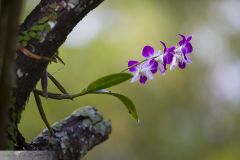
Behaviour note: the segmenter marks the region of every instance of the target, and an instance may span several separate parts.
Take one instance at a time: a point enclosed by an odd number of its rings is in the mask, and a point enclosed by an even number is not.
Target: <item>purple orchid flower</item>
[[[193,50],[192,46],[190,42],[192,38],[192,36],[189,36],[187,37],[181,34],[178,35],[183,39],[179,41],[179,45],[183,54],[190,54]]]
[[[152,64],[152,73],[156,73],[159,70],[162,75],[165,75],[166,71],[166,63],[162,62],[164,61],[164,53],[163,53],[159,50],[155,52],[153,47],[149,46],[145,46],[143,49],[142,53],[143,57],[150,59],[150,64]]]
[[[163,62],[164,70],[166,71],[167,70],[166,66],[167,64],[171,64],[173,59],[174,55],[175,46],[173,46],[169,48],[167,48],[165,43],[161,41],[160,42],[163,46],[164,47]]]
[[[187,37],[181,34],[178,35],[183,39],[179,41],[179,46],[176,50],[175,48],[175,53],[173,59],[173,60],[170,66],[170,70],[172,70],[177,66],[179,66],[180,69],[185,69],[187,64],[192,63],[192,59],[187,56],[192,53],[193,49],[192,50],[192,46],[190,42],[192,38],[192,36],[189,36]]]
[[[148,79],[153,80],[153,74],[151,70],[153,65],[150,61],[146,61],[141,64],[137,64],[140,62],[133,60],[129,60],[128,63],[129,71],[134,73],[134,75],[131,81],[131,83],[132,83],[139,80],[139,81],[141,84],[145,84],[147,80]]]
[[[154,59],[159,56],[160,56],[161,52],[162,51],[159,51],[155,52],[153,47],[151,46],[144,46],[143,50],[142,51],[142,56],[148,59],[150,59],[150,60],[149,62],[152,67],[151,71],[153,74],[157,72],[158,68],[158,62]]]

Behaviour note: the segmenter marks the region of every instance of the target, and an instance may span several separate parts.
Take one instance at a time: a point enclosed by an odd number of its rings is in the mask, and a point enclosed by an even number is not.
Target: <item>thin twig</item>
[[[48,92],[48,98],[60,100],[68,99],[72,100],[73,99],[84,95],[87,94],[87,93],[83,91],[83,92],[75,94],[69,95],[71,94],[64,94],[54,93]],[[44,93],[40,90],[36,89],[34,89],[34,93],[38,94],[39,95],[44,97],[43,94]]]
[[[56,59],[60,61],[63,65],[65,65],[64,61],[57,55],[55,55]]]
[[[42,103],[39,95],[34,91],[33,93],[34,93],[35,100],[40,114],[42,119],[44,122],[49,131],[51,137],[52,136],[53,137],[54,136],[54,132],[50,125],[48,121],[42,105]]]
[[[54,76],[49,73],[47,73],[48,77],[54,84],[59,90],[60,91],[64,94],[69,95],[69,94],[63,86],[62,84],[61,86],[61,84]]]
[[[43,96],[46,98],[48,98],[48,78],[47,69],[45,69],[41,78],[41,84],[43,92]]]

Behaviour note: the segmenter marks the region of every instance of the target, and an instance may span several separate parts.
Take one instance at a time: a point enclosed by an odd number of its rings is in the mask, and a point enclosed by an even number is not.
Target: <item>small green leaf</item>
[[[38,33],[35,38],[36,40],[40,41],[41,37]]]
[[[23,41],[24,40],[24,36],[21,35],[18,37],[18,41]]]
[[[23,40],[28,41],[32,38],[28,35],[24,35],[23,38]]]
[[[44,29],[44,25],[35,25],[31,27],[30,30],[33,31],[43,31]]]
[[[92,92],[89,94],[104,94],[113,96],[119,99],[126,107],[133,118],[139,122],[138,116],[134,103],[127,97],[121,94],[109,92],[102,91],[104,92],[98,91],[100,92]]]
[[[56,20],[58,15],[56,14],[58,13],[54,12],[49,16],[49,20],[51,21],[55,21]]]
[[[33,38],[36,38],[37,37],[37,33],[35,32],[29,32],[29,36]]]
[[[43,17],[37,22],[41,24],[42,24],[48,21],[50,19],[46,16],[44,17]]]
[[[51,32],[51,27],[47,22],[44,26],[44,30],[49,32],[50,30]]]
[[[89,84],[89,85],[86,90],[86,92],[92,92],[97,91],[99,90],[108,88],[121,83],[130,79],[131,77],[132,79],[132,75],[128,73],[116,73],[118,74],[113,74],[105,76]]]
[[[27,46],[27,41],[22,41],[21,44],[23,47]]]

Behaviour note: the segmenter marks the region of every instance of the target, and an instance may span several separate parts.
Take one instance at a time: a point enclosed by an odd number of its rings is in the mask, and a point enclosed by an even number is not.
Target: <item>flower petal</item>
[[[164,57],[166,65],[167,64],[171,64],[173,59],[173,54],[171,53],[166,54]]]
[[[147,77],[143,75],[141,75],[140,78],[140,80],[139,80],[141,84],[145,84],[147,80]]]
[[[135,65],[139,63],[138,61],[134,60],[129,60],[128,63],[128,67],[130,67],[132,68],[129,68],[129,71],[132,72],[136,72],[139,67],[138,65],[136,66],[133,65]],[[131,66],[135,66],[133,67]]]
[[[165,43],[162,41],[160,41],[160,42],[164,48],[164,53],[165,53],[167,48]]]
[[[153,80],[154,79],[153,75],[151,71],[147,71],[146,70],[145,75],[148,79]]]
[[[131,83],[132,83],[139,80],[140,76],[139,72],[135,73],[137,74],[134,74],[133,78],[131,79]]]
[[[163,66],[164,70],[167,70],[166,65],[167,64],[166,61],[167,61],[165,57],[163,57]]]
[[[190,54],[193,50],[192,45],[189,43],[188,42],[185,46],[186,50],[186,54]]]
[[[151,69],[151,71],[154,75],[158,70],[158,68],[153,68],[155,69]]]
[[[142,53],[143,57],[148,58],[150,58],[154,53],[154,48],[150,46],[145,46],[142,51]]]
[[[177,59],[174,55],[172,63],[170,65],[170,69],[171,71],[176,68],[177,64],[178,66]]]
[[[192,38],[191,34],[189,37],[187,37],[186,41],[189,42],[190,42]]]
[[[166,74],[166,70],[164,66],[165,65],[159,65],[159,69],[161,74],[164,75]]]
[[[155,52],[153,56],[156,57],[161,55],[161,50],[157,50],[159,51]]]
[[[150,61],[151,67],[151,71],[152,73],[156,73],[158,70],[158,62],[153,59]]]
[[[184,62],[179,62],[178,66],[179,66],[180,69],[184,69],[186,67],[186,63]]]
[[[189,55],[185,55],[186,59],[185,58],[186,63],[191,64],[192,63],[192,59],[189,57],[187,56]]]
[[[172,47],[165,49],[167,50],[165,51],[170,53],[174,51],[175,50],[175,46],[172,46]]]
[[[182,40],[179,41],[179,45],[182,46],[186,41],[186,37],[184,35],[180,34],[178,35],[181,36]]]
[[[181,49],[182,53],[185,54],[187,53],[187,48],[184,46],[182,46]]]

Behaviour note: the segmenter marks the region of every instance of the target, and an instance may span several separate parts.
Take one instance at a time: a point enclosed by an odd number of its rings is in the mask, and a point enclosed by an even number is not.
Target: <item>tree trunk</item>
[[[8,120],[8,109],[13,103],[12,104],[13,99],[9,97],[11,97],[11,90],[15,81],[14,80],[14,59],[16,50],[15,50],[17,30],[18,23],[21,7],[21,0],[1,0],[0,3],[0,118],[1,116],[0,125],[0,149],[6,149],[7,142],[5,137],[7,132],[6,127]],[[10,144],[11,146],[14,144]]]

